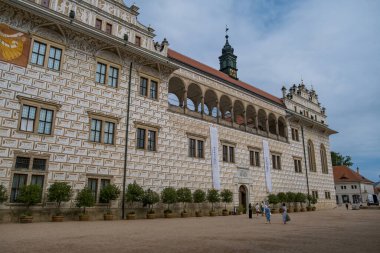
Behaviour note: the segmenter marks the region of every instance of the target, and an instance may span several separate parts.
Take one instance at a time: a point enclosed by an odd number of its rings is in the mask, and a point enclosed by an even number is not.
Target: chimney
[[[357,174],[361,174],[359,172],[359,167],[357,167],[356,170],[357,170]]]

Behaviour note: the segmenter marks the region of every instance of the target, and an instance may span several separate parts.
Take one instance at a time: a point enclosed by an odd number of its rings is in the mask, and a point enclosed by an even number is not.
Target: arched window
[[[322,169],[322,173],[328,174],[328,166],[327,159],[326,150],[323,144],[321,144],[320,149],[321,163]]]
[[[314,146],[312,141],[310,139],[308,142],[308,155],[309,167],[311,172],[316,172],[315,154],[314,150]]]

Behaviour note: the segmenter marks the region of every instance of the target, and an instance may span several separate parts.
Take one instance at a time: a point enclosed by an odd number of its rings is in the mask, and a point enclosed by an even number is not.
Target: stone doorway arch
[[[247,211],[248,207],[248,188],[244,185],[240,185],[239,190],[239,206],[243,206],[244,208],[244,215]]]

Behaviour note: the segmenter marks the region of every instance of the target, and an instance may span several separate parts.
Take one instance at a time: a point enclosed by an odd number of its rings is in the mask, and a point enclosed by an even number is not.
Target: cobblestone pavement
[[[222,217],[183,218],[127,221],[101,221],[79,222],[17,224],[13,223],[5,224],[0,224],[0,252],[4,253],[11,252],[151,252],[219,252],[325,252],[345,252],[380,252],[380,210],[347,210],[343,208],[337,208],[332,210],[325,210],[303,213],[290,213],[292,221],[285,225],[281,223],[281,215],[277,214],[272,214],[272,224],[265,224],[264,216],[255,217],[251,221],[246,215]]]

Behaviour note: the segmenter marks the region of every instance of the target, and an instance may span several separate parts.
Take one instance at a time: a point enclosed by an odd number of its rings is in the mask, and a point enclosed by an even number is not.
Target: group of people
[[[269,224],[271,223],[271,211],[268,204],[261,202],[261,203],[262,204],[256,203],[255,207],[256,213],[257,218],[258,217],[260,213],[263,217],[265,214],[266,219],[266,223]],[[287,213],[287,208],[284,202],[281,207],[282,211],[282,219],[284,224],[286,224],[286,222],[290,220],[290,219]],[[251,202],[249,205],[249,216],[250,220],[252,218],[253,208]]]

